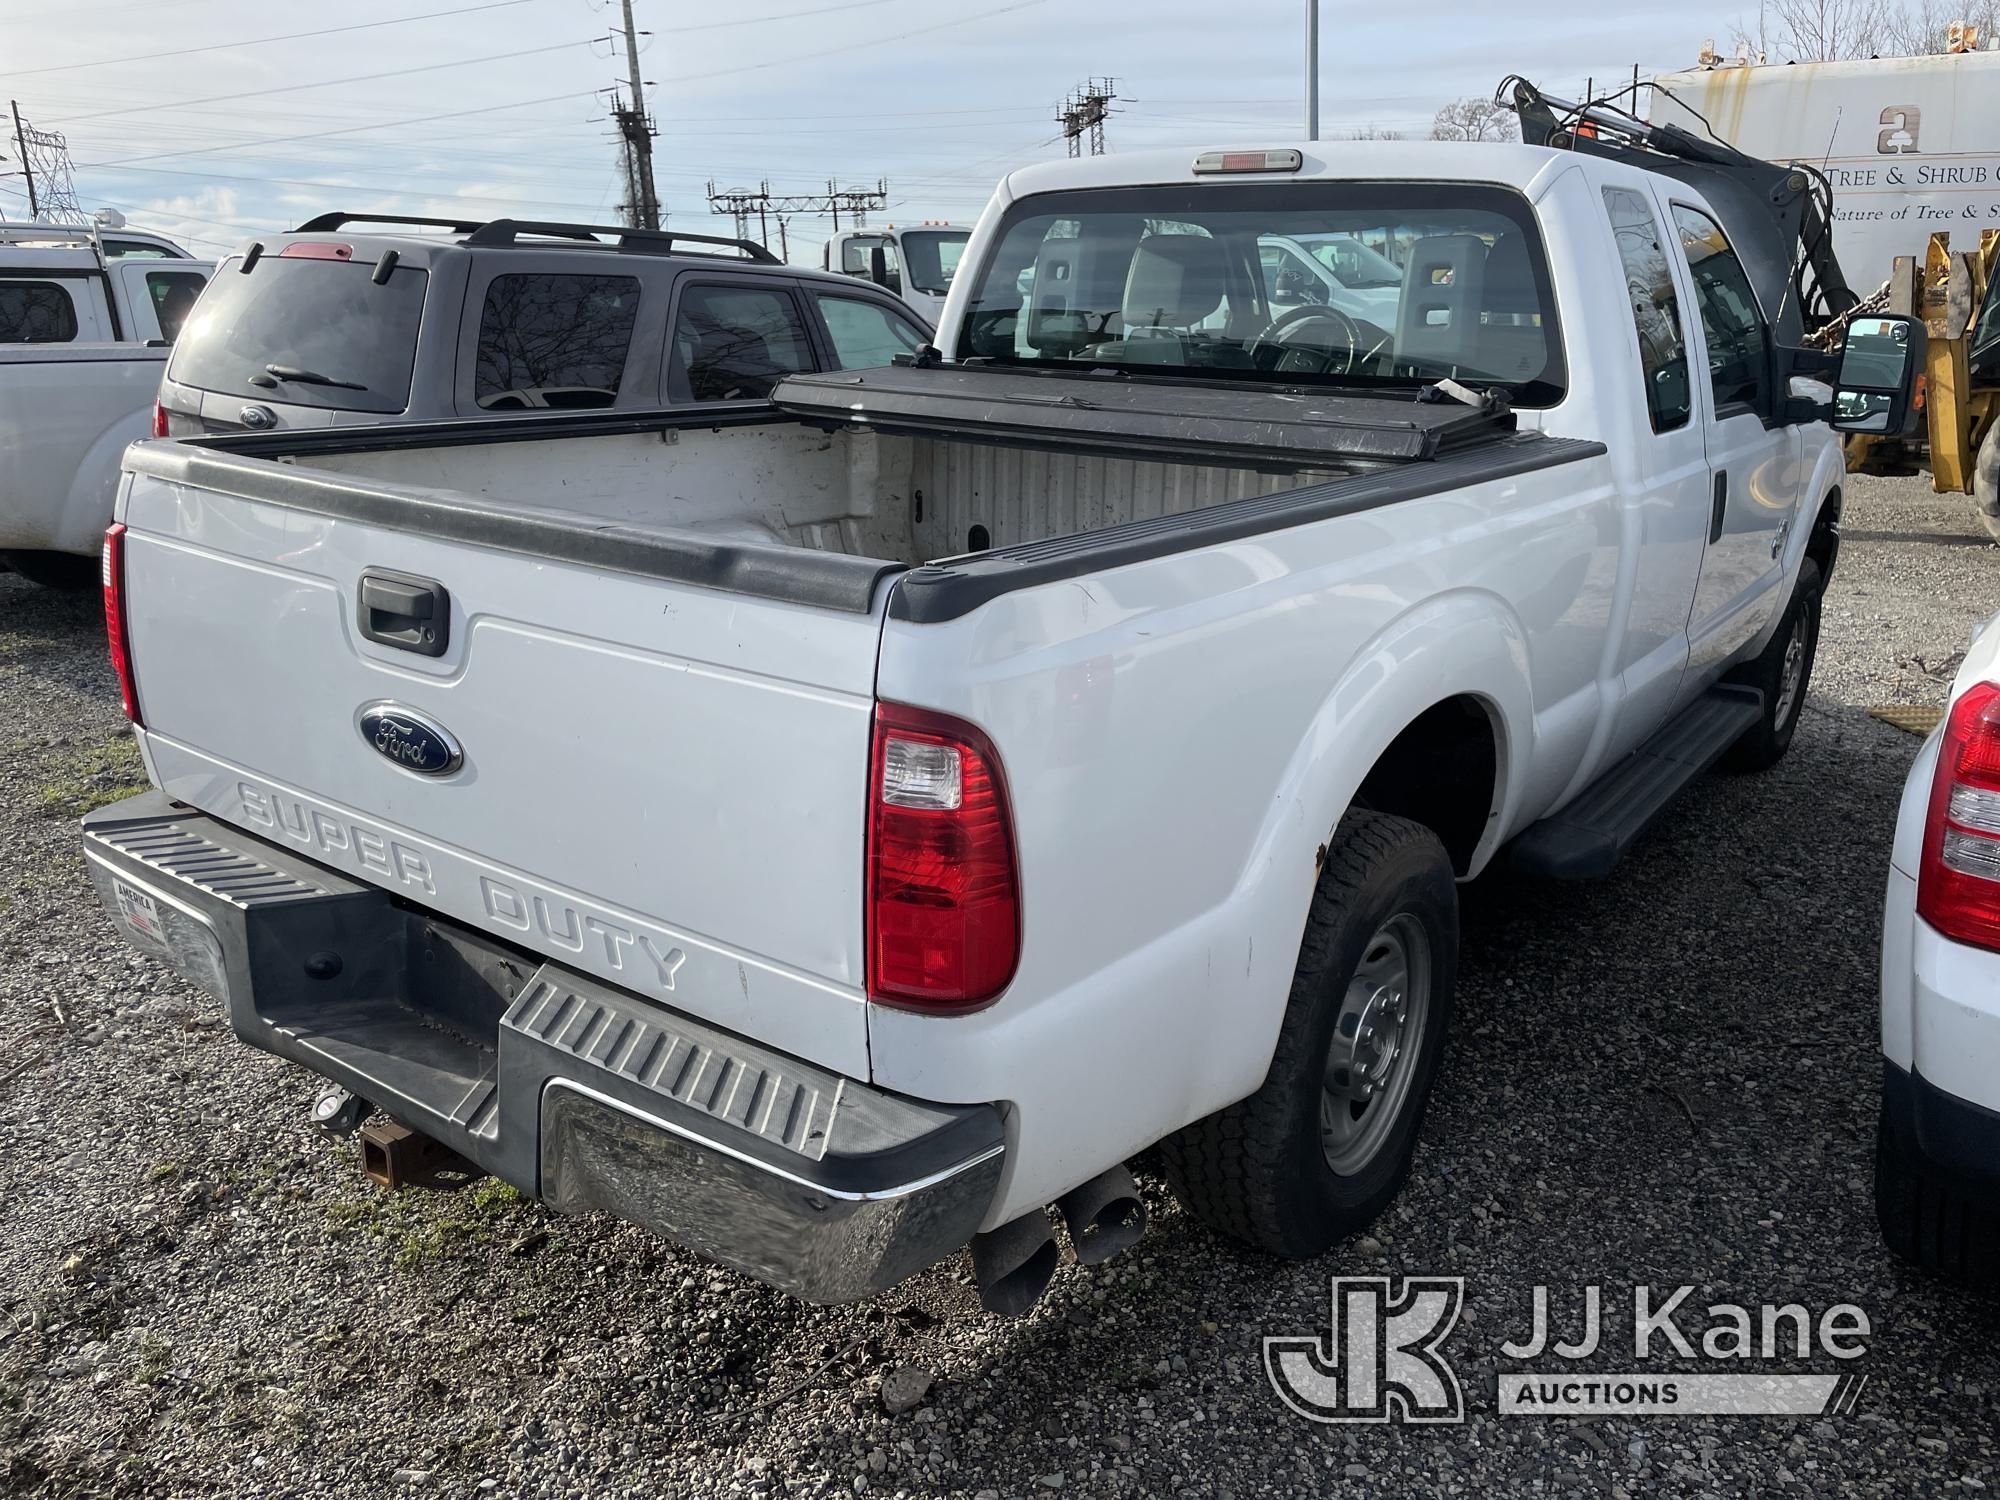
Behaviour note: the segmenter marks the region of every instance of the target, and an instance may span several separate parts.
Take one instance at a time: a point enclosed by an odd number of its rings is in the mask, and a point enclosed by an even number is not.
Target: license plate
[[[114,879],[114,889],[120,917],[129,928],[155,943],[164,945],[166,940],[158,904],[150,895],[120,879]]]

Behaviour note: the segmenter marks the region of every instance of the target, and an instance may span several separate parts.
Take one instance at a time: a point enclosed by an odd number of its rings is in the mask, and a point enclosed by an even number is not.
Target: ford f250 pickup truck
[[[155,790],[85,820],[92,877],[125,936],[216,995],[240,1037],[332,1080],[329,1116],[372,1108],[563,1210],[606,1209],[813,1301],[864,1298],[966,1247],[988,1307],[1024,1309],[1058,1263],[1050,1204],[1084,1260],[1121,1249],[1144,1224],[1127,1160],[1156,1143],[1175,1190],[1200,1219],[1270,1253],[1310,1256],[1371,1221],[1405,1180],[1453,1006],[1458,884],[1500,860],[1547,877],[1601,874],[1677,789],[1717,759],[1768,766],[1797,727],[1837,537],[1842,467],[1823,384],[1794,389],[1803,307],[1768,183],[1732,193],[1727,171],[1602,137],[1573,147],[1388,143],[1135,153],[1024,168],[1003,180],[954,278],[937,348],[890,367],[788,376],[768,399],[674,411],[214,437],[139,445],[106,549],[107,618],[126,701]],[[1259,246],[1345,236],[1401,266],[1399,294],[1372,320],[1312,302],[1274,314]]]

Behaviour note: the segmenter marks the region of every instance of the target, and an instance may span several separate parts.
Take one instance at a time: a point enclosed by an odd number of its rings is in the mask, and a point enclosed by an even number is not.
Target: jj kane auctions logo
[[[1815,1315],[1802,1304],[1715,1304],[1696,1310],[1689,1285],[1664,1294],[1642,1285],[1631,1291],[1631,1370],[1583,1371],[1572,1364],[1606,1351],[1603,1289],[1594,1284],[1583,1288],[1577,1338],[1562,1338],[1554,1327],[1548,1287],[1532,1288],[1528,1334],[1499,1344],[1504,1360],[1540,1362],[1526,1369],[1502,1370],[1497,1377],[1496,1404],[1502,1415],[1572,1415],[1583,1411],[1629,1415],[1814,1415],[1852,1412],[1867,1378],[1851,1373],[1794,1373],[1772,1369],[1776,1363],[1860,1359],[1872,1330],[1867,1313],[1851,1303],[1834,1304]],[[1465,1395],[1444,1349],[1464,1306],[1463,1278],[1409,1277],[1396,1286],[1386,1276],[1331,1279],[1329,1322],[1324,1335],[1266,1337],[1263,1344],[1266,1375],[1279,1399],[1298,1416],[1321,1423],[1453,1423],[1465,1420]],[[1662,1370],[1650,1360],[1699,1360],[1709,1367],[1694,1373]]]

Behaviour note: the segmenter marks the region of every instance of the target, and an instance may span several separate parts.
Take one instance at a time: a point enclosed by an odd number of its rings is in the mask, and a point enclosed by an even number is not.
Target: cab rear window
[[[428,277],[424,270],[398,266],[383,283],[374,281],[374,265],[340,260],[264,255],[247,274],[233,261],[217,273],[182,330],[167,374],[171,382],[234,396],[336,410],[393,413],[407,409]]]
[[[34,281],[0,282],[0,344],[69,342],[76,339],[79,329],[70,292],[54,282]]]

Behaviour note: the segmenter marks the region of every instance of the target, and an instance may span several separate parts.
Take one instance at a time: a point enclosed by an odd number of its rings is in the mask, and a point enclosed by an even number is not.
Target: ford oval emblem
[[[459,769],[464,762],[463,749],[451,733],[430,717],[398,704],[384,701],[363,706],[356,721],[364,740],[379,754],[404,770],[426,776],[445,776]]]

